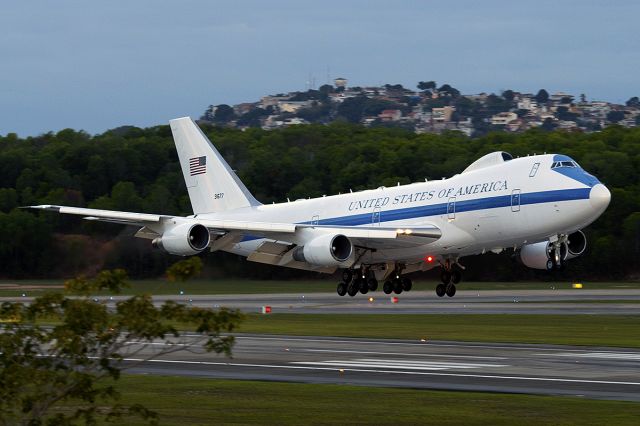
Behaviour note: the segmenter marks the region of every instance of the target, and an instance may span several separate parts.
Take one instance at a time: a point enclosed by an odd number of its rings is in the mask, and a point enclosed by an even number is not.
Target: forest
[[[589,246],[587,254],[571,262],[563,276],[584,279],[638,278],[640,251],[640,128],[627,129],[614,125],[595,133],[548,131],[537,129],[518,134],[495,132],[474,139],[457,132],[439,134],[418,134],[398,128],[376,127],[372,128],[341,122],[327,125],[303,125],[268,131],[257,128],[240,130],[204,124],[202,128],[259,201],[269,203],[400,184],[452,176],[486,153],[503,150],[517,157],[546,152],[567,154],[608,186],[612,194],[611,204],[603,216],[585,230]],[[177,215],[192,214],[169,126],[163,125],[144,129],[126,126],[95,135],[69,129],[22,139],[12,133],[0,137],[0,278],[52,278],[94,273],[103,268],[126,268],[132,277],[158,277],[176,258],[153,249],[148,241],[133,238],[136,229],[109,224],[90,223],[79,218],[26,210],[19,207],[37,204],[53,204]],[[206,277],[292,278],[315,275],[254,264],[225,253],[203,254]],[[467,279],[489,280],[538,279],[547,277],[546,272],[531,271],[513,262],[508,254],[471,257],[465,263],[471,266]]]

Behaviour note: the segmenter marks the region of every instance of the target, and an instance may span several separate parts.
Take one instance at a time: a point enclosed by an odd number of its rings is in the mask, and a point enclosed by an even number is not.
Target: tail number
[[[224,198],[224,193],[222,192],[220,193],[215,193],[214,195],[214,199],[220,199]]]

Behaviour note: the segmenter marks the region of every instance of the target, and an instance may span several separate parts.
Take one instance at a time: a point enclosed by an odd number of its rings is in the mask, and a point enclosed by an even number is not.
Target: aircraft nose
[[[595,210],[602,212],[606,209],[610,202],[611,197],[611,193],[605,185],[599,183],[591,188],[589,199],[591,204]]]

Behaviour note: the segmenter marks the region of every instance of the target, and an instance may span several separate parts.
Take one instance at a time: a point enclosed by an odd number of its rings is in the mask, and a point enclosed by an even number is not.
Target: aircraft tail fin
[[[194,214],[209,213],[260,205],[205,135],[190,117],[177,118],[169,121]]]

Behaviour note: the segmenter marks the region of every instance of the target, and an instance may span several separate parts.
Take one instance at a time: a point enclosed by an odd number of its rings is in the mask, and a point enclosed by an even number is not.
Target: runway
[[[169,300],[179,301],[201,307],[217,308],[221,307],[238,308],[247,313],[260,312],[262,306],[270,306],[273,313],[287,313],[342,314],[351,313],[374,314],[383,313],[406,314],[544,314],[635,315],[640,314],[640,289],[616,290],[518,290],[460,291],[452,298],[438,298],[433,291],[417,291],[405,292],[399,295],[386,295],[380,291],[362,295],[340,297],[335,293],[277,294],[165,296],[154,296],[154,300],[159,303]],[[393,296],[397,297],[397,303],[392,303]]]
[[[214,295],[153,295],[153,301],[159,305],[169,300],[207,308],[236,308],[248,313],[260,312],[263,306],[270,306],[273,313],[326,314],[536,314],[568,315],[572,314],[601,315],[640,315],[640,289],[590,290],[549,290],[485,290],[475,291],[461,290],[452,298],[446,297],[438,298],[433,291],[415,291],[405,292],[399,295],[386,295],[381,291],[371,292],[366,295],[359,294],[354,297],[345,296],[341,297],[334,293],[313,293]],[[118,301],[130,296],[95,296],[94,301],[112,306]],[[0,301],[31,301],[31,297],[0,297]],[[397,303],[392,302],[392,297],[397,297]]]
[[[482,344],[436,341],[428,342],[363,339],[252,335],[239,335],[233,353],[233,360],[210,354],[192,353],[193,347],[183,346],[183,350],[150,361],[139,363],[140,355],[127,361],[133,373],[191,376],[217,378],[315,383],[329,383],[467,391],[476,391],[579,396],[589,398],[640,401],[640,350],[538,345]],[[147,352],[167,347],[161,342],[156,342]]]

